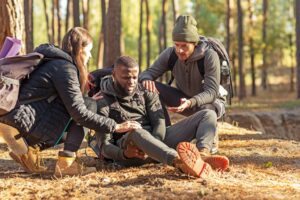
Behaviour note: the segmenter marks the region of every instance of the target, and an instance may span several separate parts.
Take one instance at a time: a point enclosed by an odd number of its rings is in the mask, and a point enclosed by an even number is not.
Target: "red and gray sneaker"
[[[211,169],[210,165],[202,160],[199,152],[195,145],[188,142],[182,142],[178,144],[177,149],[178,154],[182,163],[179,167],[183,172],[187,174],[192,176],[204,178],[210,174]]]

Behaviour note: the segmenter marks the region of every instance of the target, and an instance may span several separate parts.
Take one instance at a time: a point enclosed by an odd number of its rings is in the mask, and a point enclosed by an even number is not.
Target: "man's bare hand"
[[[133,121],[127,121],[120,124],[117,124],[115,130],[116,133],[123,133],[134,130],[139,129],[143,128],[142,127],[141,124],[137,123],[139,122]]]
[[[185,109],[190,108],[191,104],[191,101],[186,99],[187,98],[182,98],[180,99],[181,103],[178,107],[168,107],[168,110],[172,112],[180,113],[184,111]]]
[[[151,92],[159,93],[159,92],[156,87],[155,84],[155,82],[151,80],[144,80],[143,82],[142,80],[142,85],[148,90]]]

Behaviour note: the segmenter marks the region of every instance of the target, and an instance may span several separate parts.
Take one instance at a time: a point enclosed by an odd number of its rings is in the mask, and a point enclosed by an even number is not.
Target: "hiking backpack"
[[[223,44],[218,40],[214,38],[210,37],[208,37],[200,36],[200,41],[201,43],[205,43],[217,53],[220,60],[220,67],[221,65],[220,74],[220,86],[221,84],[225,90],[229,93],[226,97],[228,103],[231,104],[231,99],[233,96],[233,90],[231,76],[230,66],[230,62],[228,54]],[[169,70],[172,71],[176,62],[177,62],[178,58],[178,57],[175,52],[175,48],[173,48],[168,63]],[[198,69],[201,76],[204,77],[205,73],[204,68],[204,59],[205,57],[201,58],[197,62]],[[172,75],[170,80],[169,80],[168,84],[171,85],[174,79],[173,75]]]
[[[38,67],[40,62],[43,58],[43,55],[39,53],[30,53],[26,55],[18,56],[8,57],[0,59],[0,116],[6,114],[16,107],[18,100],[20,85],[21,81],[27,77],[28,77],[30,73]]]

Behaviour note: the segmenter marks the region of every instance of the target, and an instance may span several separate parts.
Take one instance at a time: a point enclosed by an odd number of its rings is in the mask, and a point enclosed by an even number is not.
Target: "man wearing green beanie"
[[[139,78],[145,88],[151,91],[159,93],[162,103],[166,105],[169,111],[179,113],[186,116],[197,115],[201,120],[201,124],[195,132],[193,136],[189,133],[166,135],[164,142],[171,147],[182,141],[190,141],[196,138],[196,145],[201,154],[207,156],[217,150],[213,148],[214,139],[216,135],[217,119],[224,114],[225,110],[224,103],[219,100],[220,66],[220,61],[217,53],[204,42],[200,42],[200,38],[197,29],[197,22],[192,16],[186,15],[182,15],[177,18],[172,34],[174,46],[166,49],[162,52],[154,63],[146,71],[142,72]],[[177,88],[154,81],[170,69],[170,61],[174,55],[174,50],[177,57],[173,66],[172,74],[176,82],[176,87]],[[205,73],[204,78],[199,72],[198,61],[202,59]],[[166,124],[170,125],[170,119],[166,111]]]

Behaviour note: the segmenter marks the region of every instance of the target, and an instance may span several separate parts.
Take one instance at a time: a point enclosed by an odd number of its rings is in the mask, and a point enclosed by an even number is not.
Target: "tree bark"
[[[159,42],[160,52],[162,52],[165,48],[166,50],[166,43],[167,39],[166,32],[166,20],[167,4],[167,0],[163,0],[162,3],[162,14],[160,26],[160,32],[159,36],[160,34]]]
[[[161,53],[165,48],[166,50],[167,44],[167,38],[166,31],[167,27],[166,22],[166,16],[168,4],[167,0],[163,0],[162,3],[162,13],[160,26],[159,41],[159,49]],[[159,81],[163,82],[168,80],[168,73],[167,71],[164,75],[159,78]]]
[[[233,75],[232,73],[233,77],[233,84],[234,94],[237,94],[237,74],[236,59],[236,54],[234,51],[232,54],[232,67],[233,71],[232,69]]]
[[[81,26],[80,23],[80,1],[78,0],[73,0],[73,19],[74,25],[75,27],[79,27]]]
[[[101,10],[102,20],[101,31],[99,35],[98,53],[97,60],[97,64],[98,68],[103,68],[103,58],[105,54],[104,49],[105,42],[107,42],[106,39],[106,28],[105,24],[106,22],[106,2],[105,0],[101,0]]]
[[[73,0],[68,0],[67,2],[66,13],[66,17],[65,21],[66,19],[65,25],[66,23],[65,29],[66,34],[71,26],[70,22],[69,24],[70,20],[70,16],[74,15],[73,14],[72,12],[73,4]]]
[[[255,69],[255,53],[253,37],[251,33],[253,30],[253,10],[251,0],[248,0],[248,5],[249,5],[248,9],[249,15],[249,25],[250,31],[249,46],[250,54],[251,72],[251,78],[252,82],[251,87],[251,92],[252,96],[256,96],[256,82],[255,78],[256,74]]]
[[[172,4],[173,16],[173,21],[174,25],[178,16],[178,11],[179,5],[178,4],[178,0],[172,0]]]
[[[57,31],[57,41],[60,46],[61,44],[61,39],[62,41],[61,36],[61,29],[62,25],[61,20],[60,5],[60,0],[55,0],[57,1],[56,4],[56,8],[57,24],[57,28],[58,26]]]
[[[296,37],[296,52],[297,70],[297,97],[299,100],[300,96],[300,2],[299,0],[295,0],[295,7],[296,25],[296,31],[295,29]]]
[[[53,44],[57,44],[56,37],[56,33],[55,29],[56,25],[56,16],[55,11],[57,0],[52,0],[52,5],[51,10],[52,18],[51,16],[52,21],[51,22],[52,38],[52,42]]]
[[[25,24],[26,42],[26,53],[32,52],[34,47],[33,40],[33,0],[25,0],[24,3],[24,10]]]
[[[43,0],[44,10],[46,22],[46,26],[47,30],[48,41],[49,43],[53,43],[52,40],[52,36],[50,28],[49,20],[49,16],[47,11],[47,7],[46,0]]]
[[[89,0],[83,0],[82,3],[83,19],[83,27],[87,30],[89,30],[89,11],[90,7]]]
[[[241,5],[241,0],[237,0],[237,5],[238,13],[237,17],[238,17],[238,55],[239,76],[239,99],[241,100],[245,98],[246,96],[246,92],[244,76],[243,57],[243,13]]]
[[[231,7],[230,0],[226,0],[227,4],[226,19],[226,50],[228,54],[229,56],[230,54],[230,25],[231,11]]]
[[[262,65],[261,83],[262,88],[265,90],[267,89],[267,63],[266,59],[267,55],[267,45],[266,41],[267,35],[267,18],[268,2],[267,0],[263,0],[263,19],[262,36],[262,44],[263,42],[262,57],[263,62]]]
[[[293,60],[294,60],[293,42],[293,38],[292,34],[290,34],[288,35],[289,39],[289,44],[290,52],[291,66],[290,81],[290,92],[293,92],[294,90],[294,78],[295,74],[294,70],[295,72],[294,64]]]
[[[25,53],[26,45],[25,40],[24,27],[25,25],[24,20],[23,5],[23,1],[21,0],[2,0],[0,4],[0,22],[1,26],[0,33],[0,49],[1,49],[7,35],[8,36],[13,37],[21,40],[23,43],[20,53],[23,54]]]
[[[106,24],[110,24],[106,28],[106,37],[107,41],[105,45],[105,55],[104,60],[105,66],[110,66],[114,63],[115,59],[121,55],[121,0],[110,0],[109,3],[107,14],[107,19]]]
[[[148,0],[145,0],[146,10],[146,27],[147,43],[147,69],[150,65],[151,51],[151,38],[150,31],[152,28],[151,18],[150,13]]]
[[[140,0],[140,22],[139,31],[138,48],[138,58],[139,70],[141,71],[142,60],[143,48],[142,42],[143,36],[143,7],[144,1],[142,0]]]

